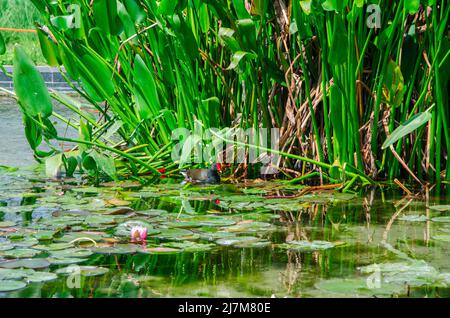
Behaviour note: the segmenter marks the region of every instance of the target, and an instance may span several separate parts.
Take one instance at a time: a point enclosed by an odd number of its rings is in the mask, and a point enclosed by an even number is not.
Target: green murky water
[[[427,201],[403,199],[390,193],[372,192],[357,196],[337,193],[310,194],[297,199],[265,199],[264,195],[278,192],[293,193],[299,189],[276,183],[260,183],[253,185],[186,187],[169,180],[164,184],[142,187],[132,183],[117,184],[111,183],[98,188],[81,185],[79,180],[56,181],[46,179],[40,170],[22,169],[17,172],[0,172],[0,291],[0,297],[251,297],[372,297],[412,296],[417,297],[448,297],[450,278],[449,250],[450,232],[449,208],[444,199],[431,198]],[[149,236],[146,243],[131,243],[130,228],[133,224],[147,227]]]
[[[397,193],[383,192],[379,189],[356,195],[333,193],[312,194],[293,199],[266,199],[265,195],[297,193],[300,187],[267,182],[248,185],[223,185],[204,187],[182,186],[177,181],[165,180],[160,185],[142,186],[131,183],[118,184],[110,183],[97,188],[82,184],[81,178],[63,181],[46,179],[42,168],[28,168],[12,172],[0,169],[0,297],[324,297],[449,297],[450,272],[449,255],[450,229],[450,199],[445,197],[403,198]],[[10,105],[0,109],[0,130],[2,137],[13,131],[18,134],[10,138],[1,138],[0,164],[25,165],[33,162],[22,132],[20,116]],[[147,227],[149,237],[145,243],[130,241],[131,226]]]

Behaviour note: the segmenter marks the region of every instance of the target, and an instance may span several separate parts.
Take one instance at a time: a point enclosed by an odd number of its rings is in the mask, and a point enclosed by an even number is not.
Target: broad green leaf
[[[113,95],[115,90],[114,85],[112,81],[112,71],[105,62],[104,62],[98,57],[92,54],[85,54],[82,58],[82,62],[85,68],[83,70],[80,74],[84,83],[89,85],[95,92],[98,96],[104,99],[107,99]]]
[[[110,178],[114,179],[116,176],[116,171],[115,164],[113,159],[97,152],[96,150],[91,150],[88,154],[84,159],[82,163],[84,168],[91,171],[102,172],[109,176]]]
[[[348,0],[327,0],[322,3],[322,5],[323,9],[327,11],[335,11],[339,12],[343,11],[347,4]]]
[[[207,5],[204,3],[203,2],[200,6],[198,14],[199,16],[199,22],[203,33],[207,33],[209,30],[210,26],[210,22],[209,11]]]
[[[331,46],[328,57],[328,62],[333,65],[340,65],[344,64],[347,60],[348,56],[348,46],[347,31],[344,20],[342,19],[340,15],[336,15],[334,19],[334,24],[332,41]]]
[[[1,281],[0,282],[0,292],[9,292],[21,289],[27,286],[27,284],[23,282],[14,280],[3,280]]]
[[[402,138],[407,135],[411,133],[428,122],[432,117],[431,113],[428,111],[425,112],[416,114],[416,115],[406,122],[400,125],[386,140],[383,144],[382,147],[383,150],[389,147]]]
[[[238,42],[234,36],[236,31],[232,30],[234,29],[221,27],[219,30],[219,37],[232,52],[236,52],[241,51],[241,48]]]
[[[42,76],[32,61],[20,46],[16,46],[14,53],[14,66],[13,77],[14,87],[21,107],[25,114],[32,117],[36,117],[40,116],[45,117],[49,117],[53,111],[51,99]]]
[[[41,28],[37,29],[38,38],[39,40],[42,53],[46,60],[48,65],[55,67],[59,65],[58,57],[59,55],[58,48],[55,43],[51,40],[49,38],[48,34],[44,32]]]
[[[61,172],[61,169],[63,165],[63,154],[61,153],[56,155],[55,155],[46,159],[45,163],[46,169],[46,175],[49,177],[53,178],[59,176]]]
[[[161,0],[158,7],[158,14],[165,16],[172,15],[176,12],[178,1],[168,0]]]
[[[230,64],[227,69],[228,70],[236,69],[240,63],[244,58],[244,57],[249,56],[249,58],[255,58],[255,55],[248,52],[239,51],[235,53],[234,53]]]
[[[107,34],[118,35],[121,31],[122,26],[118,17],[117,10],[117,2],[113,0],[94,0],[92,7],[93,15],[97,26],[98,26]]]
[[[146,14],[142,6],[136,1],[138,0],[124,0],[123,3],[125,5],[126,9],[133,20],[136,24],[141,23],[145,18]]]
[[[254,21],[250,19],[244,19],[236,21],[236,24],[238,29],[239,35],[242,41],[244,50],[257,52],[257,31],[256,26]]]
[[[146,104],[142,103],[138,103],[140,116],[143,119],[147,119],[156,114],[157,111],[161,108],[155,78],[153,72],[149,69],[144,61],[139,55],[135,55],[133,75],[135,85],[139,88],[139,92],[145,100]],[[150,109],[147,107],[150,106]]]

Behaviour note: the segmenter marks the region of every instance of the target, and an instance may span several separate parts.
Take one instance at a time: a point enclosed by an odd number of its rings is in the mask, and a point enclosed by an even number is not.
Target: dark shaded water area
[[[0,168],[0,297],[450,297],[450,274],[449,253],[450,231],[450,201],[448,197],[429,194],[416,198],[403,197],[400,193],[380,188],[369,189],[357,194],[345,194],[333,192],[314,193],[291,199],[268,199],[275,193],[298,193],[303,187],[279,182],[259,182],[246,184],[203,186],[182,185],[179,181],[167,179],[160,184],[143,186],[132,182],[106,183],[97,188],[84,184],[80,178],[61,180],[47,179],[42,165],[10,171]],[[31,153],[24,138],[20,115],[12,108],[0,107],[0,164],[22,166],[33,163]],[[148,236],[145,242],[131,241],[131,230],[137,227],[146,229]],[[6,139],[13,132],[18,135]]]

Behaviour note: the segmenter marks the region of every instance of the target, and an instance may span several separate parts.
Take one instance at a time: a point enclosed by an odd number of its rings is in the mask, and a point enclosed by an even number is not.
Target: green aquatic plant
[[[281,129],[279,149],[270,144],[256,149],[262,153],[268,150],[282,157],[280,171],[289,176],[294,172],[309,177],[320,176],[335,183],[344,182],[346,191],[358,184],[372,183],[372,179],[392,179],[410,176],[413,170],[415,180],[450,181],[450,161],[448,157],[450,146],[448,94],[450,57],[449,19],[450,7],[447,0],[413,1],[378,1],[378,12],[371,1],[289,1],[221,1],[195,0],[175,2],[170,0],[62,1],[32,0],[42,19],[37,29],[43,53],[49,65],[64,66],[73,87],[97,113],[97,118],[61,94],[53,92],[49,95],[73,112],[75,118],[65,118],[59,114],[50,114],[48,107],[39,112],[26,101],[28,97],[21,93],[33,88],[43,93],[38,105],[49,99],[38,79],[34,84],[16,75],[19,103],[24,111],[27,136],[38,157],[61,156],[54,160],[71,175],[77,165],[97,176],[139,178],[161,176],[161,171],[176,172],[179,167],[170,157],[177,145],[171,133],[179,127],[194,131],[199,121],[206,128],[226,128]],[[41,138],[79,145],[77,154],[69,155],[54,147],[51,153],[36,152]],[[49,120],[49,114],[80,132],[78,140],[56,135]],[[22,54],[17,54],[16,68],[20,69],[26,59]],[[190,158],[192,147],[181,147],[183,158]],[[255,173],[257,167],[243,165],[243,173]]]

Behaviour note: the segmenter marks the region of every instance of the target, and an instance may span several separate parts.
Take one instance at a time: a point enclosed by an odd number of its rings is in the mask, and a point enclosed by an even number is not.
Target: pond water
[[[81,178],[62,180],[46,179],[42,166],[13,170],[0,169],[0,297],[395,297],[450,297],[450,266],[449,262],[450,222],[450,200],[443,196],[405,198],[395,192],[379,189],[368,189],[359,195],[325,192],[305,195],[294,199],[268,199],[266,195],[297,193],[302,187],[278,182],[257,182],[248,184],[203,186],[181,185],[179,180],[163,179],[161,184],[144,186],[130,182],[102,184],[99,188],[84,184]],[[9,153],[0,152],[0,164],[17,163],[21,165],[31,163],[25,140],[0,138],[2,149],[10,149]],[[19,123],[8,123],[3,109],[0,119],[0,134],[23,131]],[[147,227],[148,235],[146,242],[134,242],[129,238],[132,226]]]

